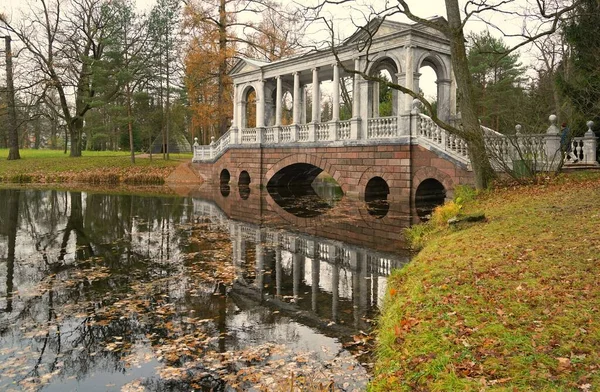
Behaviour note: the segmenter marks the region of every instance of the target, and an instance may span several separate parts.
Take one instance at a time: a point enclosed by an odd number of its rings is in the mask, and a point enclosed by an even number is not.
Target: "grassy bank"
[[[109,151],[97,152],[84,151],[81,158],[71,158],[61,151],[51,150],[21,150],[21,160],[7,161],[8,150],[0,149],[0,182],[9,183],[77,183],[100,184],[127,184],[131,185],[146,184],[162,184],[167,176],[180,164],[182,159],[191,159],[191,154],[170,154],[170,160],[164,160],[161,155],[154,155],[151,161],[147,156],[137,157],[135,165],[131,165],[129,153]]]
[[[370,387],[372,391],[430,390],[449,391],[489,390],[524,391],[600,390],[600,286],[600,178],[596,173],[562,178],[546,185],[497,190],[465,206],[467,212],[484,211],[487,222],[471,224],[460,229],[447,229],[429,238],[424,248],[409,265],[393,274],[389,280],[388,297],[379,324],[376,375]]]

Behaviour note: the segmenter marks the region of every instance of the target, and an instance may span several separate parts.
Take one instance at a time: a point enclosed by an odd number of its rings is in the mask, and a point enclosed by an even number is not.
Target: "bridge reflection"
[[[409,260],[409,253],[401,250],[402,246],[397,229],[404,225],[389,219],[387,223],[388,231],[398,238],[395,244],[389,238],[378,238],[376,233],[386,225],[379,220],[355,218],[351,220],[319,220],[316,225],[300,227],[287,221],[287,213],[278,211],[279,221],[273,218],[272,206],[265,199],[269,197],[264,194],[254,198],[246,203],[246,209],[254,210],[252,223],[238,219],[248,215],[228,217],[221,207],[235,211],[244,211],[242,202],[234,199],[235,208],[224,199],[209,201],[205,199],[193,198],[194,213],[196,220],[211,224],[229,232],[232,245],[232,262],[236,270],[236,280],[232,294],[244,301],[251,300],[298,319],[309,325],[323,330],[334,329],[338,334],[340,328],[358,330],[368,328],[368,322],[381,303],[385,290],[386,279],[393,268],[399,268]],[[360,245],[361,239],[346,229],[350,226],[354,228],[354,233],[361,233],[369,247]],[[338,216],[353,213],[342,205],[333,210],[344,209],[345,213],[338,212]],[[350,241],[341,241],[345,234]]]

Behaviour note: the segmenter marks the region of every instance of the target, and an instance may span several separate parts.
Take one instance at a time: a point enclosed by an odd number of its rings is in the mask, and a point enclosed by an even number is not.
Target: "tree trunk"
[[[16,108],[13,76],[11,42],[11,38],[7,35],[5,39],[6,75],[7,83],[8,125],[8,131],[9,151],[8,160],[15,160],[20,159],[16,113]]]
[[[219,130],[219,134],[217,138],[225,133],[228,127],[227,120],[223,107],[226,101],[224,96],[226,91],[225,87],[225,83],[227,76],[227,57],[226,53],[227,47],[227,35],[226,0],[220,0],[219,13],[219,50],[220,60],[218,72],[218,82],[217,107]]]
[[[16,243],[19,215],[19,206],[20,190],[8,190],[8,215],[7,221],[8,227],[8,252],[7,259],[6,282],[6,312],[8,313],[12,312],[13,308],[12,304],[14,288],[14,273],[15,255]]]
[[[131,92],[130,85],[128,82],[126,86],[127,100],[127,105],[128,127],[129,139],[130,149],[131,163],[135,165],[135,153],[133,136],[132,117],[132,113]]]
[[[83,126],[83,117],[78,116],[73,118],[69,127],[70,129],[70,138],[71,142],[70,153],[70,157],[81,157],[81,137]]]
[[[169,136],[170,130],[170,77],[169,54],[170,49],[169,44],[169,34],[167,31],[166,39],[167,43],[166,50],[166,64],[165,62],[166,68],[166,111],[165,126],[166,142],[165,146],[166,150],[166,159],[168,160],[170,159],[169,152],[170,134]]]
[[[460,9],[458,4],[458,0],[445,0],[446,7],[450,32],[448,36],[450,41],[452,64],[457,83],[458,92],[461,98],[461,112],[463,125],[465,134],[464,137],[467,143],[471,160],[473,172],[475,177],[475,185],[477,189],[483,189],[487,187],[494,174],[485,148],[483,134],[479,124],[476,112],[475,99],[473,92],[471,75],[469,69],[465,45],[465,40],[460,13]]]

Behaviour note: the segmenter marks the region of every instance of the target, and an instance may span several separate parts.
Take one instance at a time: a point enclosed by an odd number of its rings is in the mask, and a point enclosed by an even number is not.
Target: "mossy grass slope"
[[[559,178],[543,185],[513,187],[491,191],[464,205],[464,212],[484,211],[487,221],[467,226],[459,230],[449,228],[430,236],[421,252],[404,268],[393,273],[389,280],[387,297],[379,322],[376,374],[370,386],[370,391],[477,391],[482,390],[515,391],[600,391],[600,250],[600,175],[593,173]]]
[[[191,159],[191,154],[170,154],[171,160],[163,160],[161,155],[154,155],[152,160],[146,157],[138,157],[134,166],[130,162],[129,152],[116,152],[112,151],[96,152],[84,151],[82,157],[72,158],[60,151],[54,150],[37,150],[27,149],[20,152],[22,159],[12,161],[4,160],[0,161],[0,182],[11,183],[70,183],[74,182],[94,184],[118,184],[123,183],[133,185],[162,184],[164,180],[175,167],[181,163],[181,159]],[[8,150],[0,150],[0,157],[8,157]]]

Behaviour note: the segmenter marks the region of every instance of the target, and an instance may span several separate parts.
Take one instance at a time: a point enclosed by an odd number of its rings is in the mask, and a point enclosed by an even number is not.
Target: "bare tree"
[[[40,0],[40,6],[30,5],[30,12],[23,16],[22,22],[14,25],[6,16],[1,17],[8,31],[16,35],[24,46],[32,64],[43,74],[46,87],[56,91],[59,105],[59,114],[66,123],[71,143],[70,156],[75,157],[81,156],[81,137],[85,114],[91,109],[91,101],[96,97],[96,90],[92,83],[93,64],[102,58],[104,47],[103,42],[109,32],[104,27],[111,15],[101,12],[103,2],[99,0],[73,0],[65,3],[60,0]],[[117,90],[102,92],[108,96],[115,95]]]

